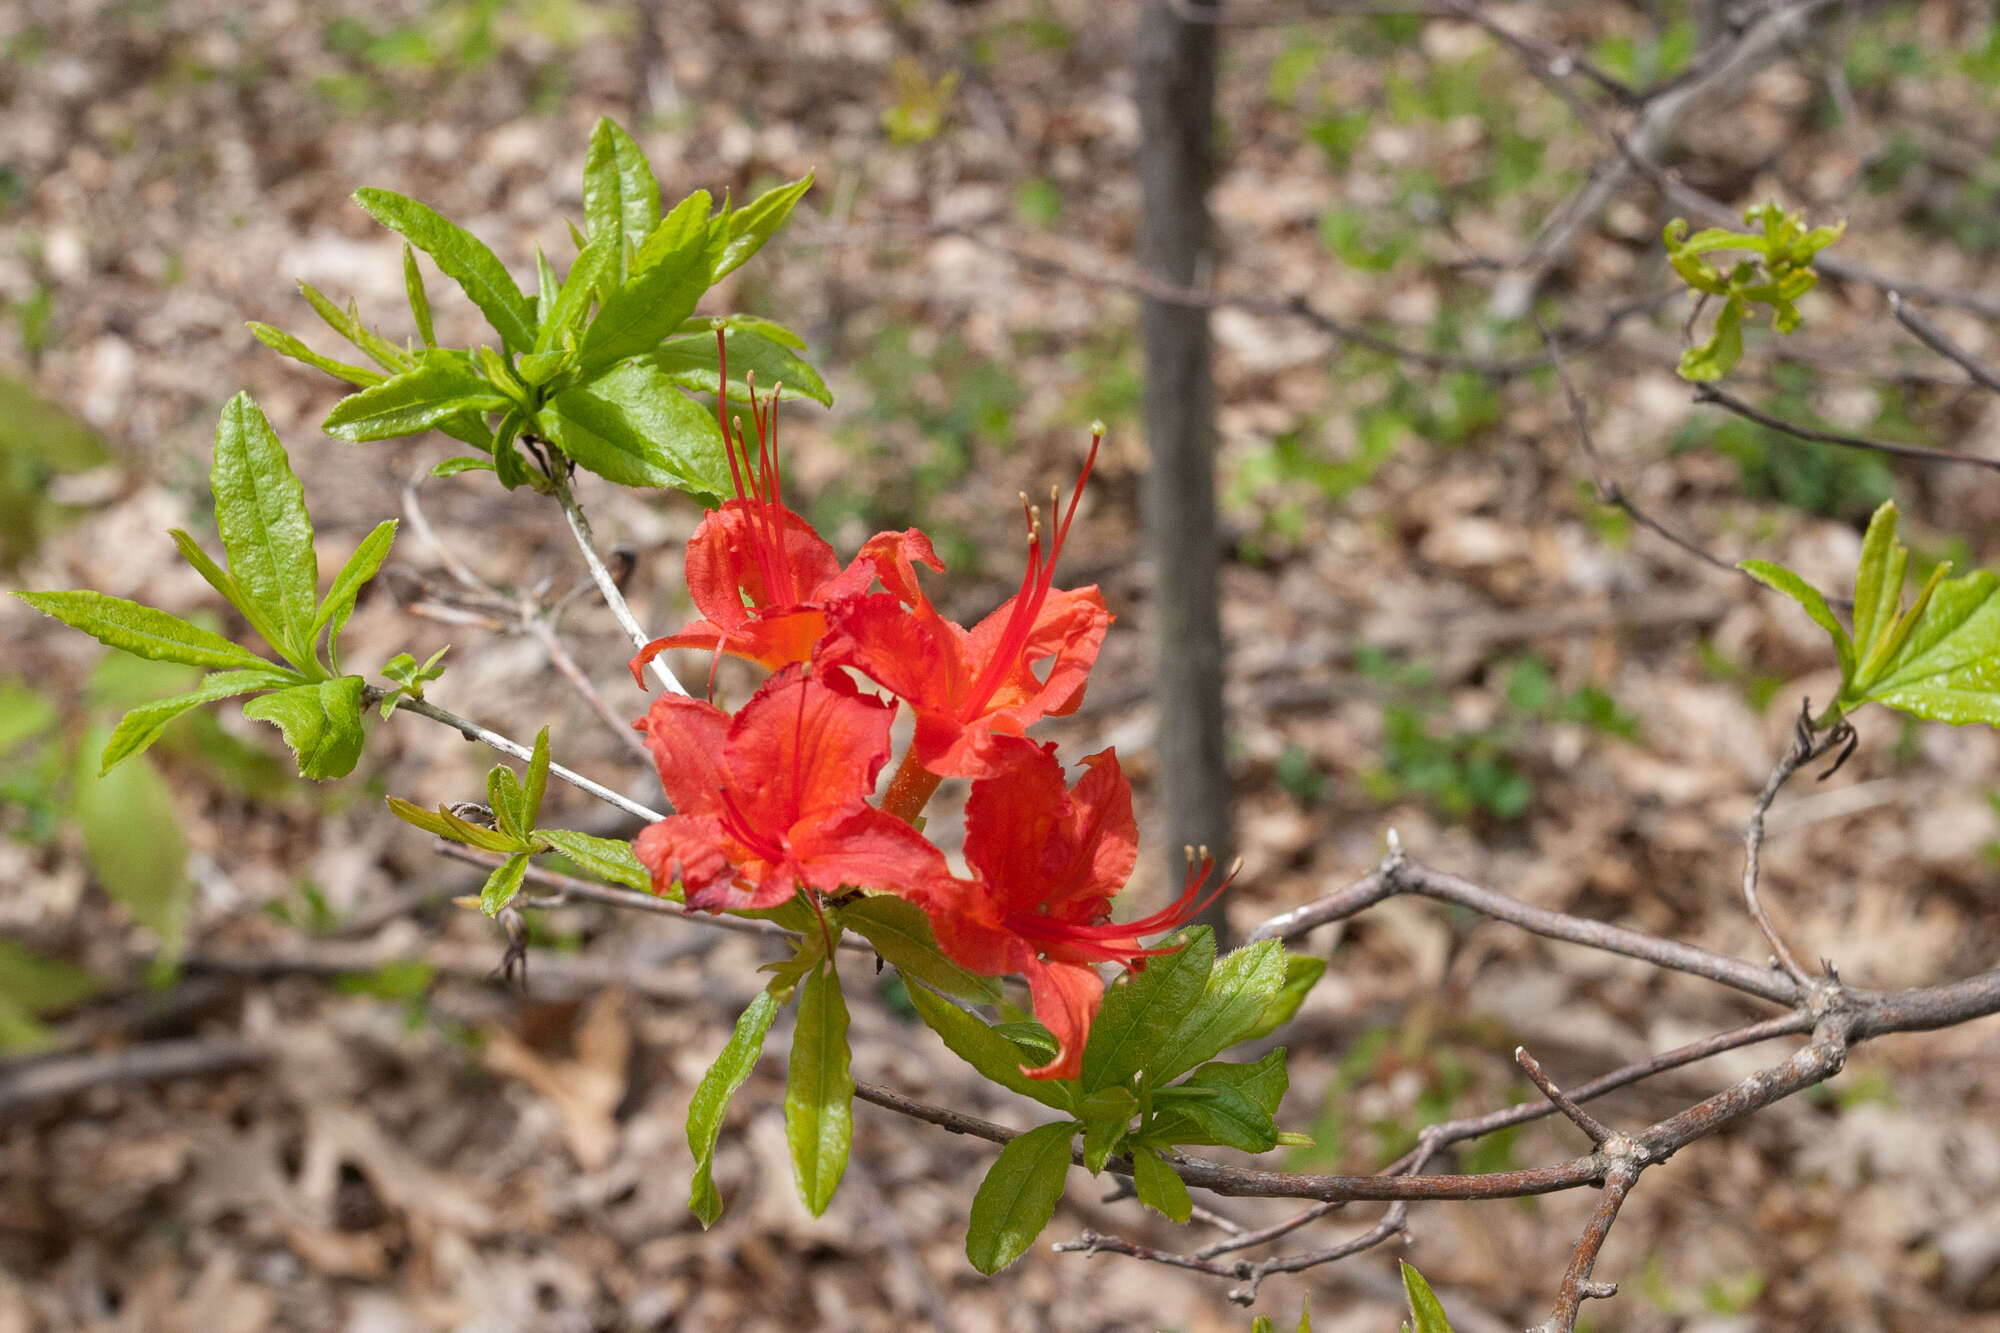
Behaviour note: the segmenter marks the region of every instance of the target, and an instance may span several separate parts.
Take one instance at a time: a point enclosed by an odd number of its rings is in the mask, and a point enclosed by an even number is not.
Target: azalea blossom
[[[1028,508],[1028,560],[1020,590],[969,631],[945,618],[922,595],[908,566],[882,578],[891,591],[846,601],[831,618],[818,660],[824,664],[853,666],[910,705],[917,723],[906,771],[914,763],[929,771],[928,782],[899,772],[897,784],[912,795],[892,792],[886,804],[900,814],[913,817],[941,776],[983,777],[998,772],[996,739],[1020,736],[1042,717],[1067,715],[1077,707],[1111,619],[1100,592],[1093,586],[1069,592],[1053,589],[1054,570],[1102,438],[1097,433],[1066,511],[1046,535],[1037,509]]]
[[[753,388],[750,400],[758,450],[753,461],[741,424],[728,421],[726,357],[718,331],[718,356],[723,390],[717,405],[735,496],[707,514],[688,541],[685,568],[688,590],[701,616],[678,632],[652,641],[630,660],[630,668],[643,687],[643,666],[667,648],[708,650],[748,659],[773,670],[808,661],[827,628],[826,604],[868,592],[880,571],[886,571],[885,587],[915,589],[914,564],[922,564],[939,573],[944,568],[927,536],[917,529],[876,534],[844,570],[834,550],[804,518],[784,504],[776,434],[777,388],[760,403]]]
[[[1193,862],[1181,897],[1167,908],[1134,921],[1111,922],[1111,900],[1125,884],[1137,860],[1137,830],[1132,811],[1131,789],[1111,749],[1084,758],[1086,771],[1073,788],[1067,786],[1053,746],[1004,737],[993,742],[997,773],[974,782],[966,807],[964,855],[974,877],[937,880],[917,899],[929,914],[940,948],[958,964],[983,975],[1019,974],[1027,980],[1034,1014],[1057,1040],[1055,1057],[1027,1074],[1042,1079],[1074,1078],[1080,1073],[1083,1048],[1105,990],[1094,965],[1107,962],[1135,968],[1163,950],[1144,946],[1140,939],[1176,929],[1197,914],[1228,882],[1218,885],[1204,897],[1201,890],[1214,861]]]
[[[718,911],[768,908],[783,904],[803,887],[830,895],[852,886],[909,893],[947,873],[943,855],[909,824],[866,803],[889,752],[893,705],[831,687],[795,667],[772,677],[733,717],[705,701],[674,694],[659,695],[640,724],[656,760],[664,790],[678,812],[642,830],[634,850],[660,892],[679,879],[690,907]]]

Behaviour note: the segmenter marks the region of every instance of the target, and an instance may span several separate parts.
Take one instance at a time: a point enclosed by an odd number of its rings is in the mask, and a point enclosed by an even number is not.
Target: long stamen
[[[1102,423],[1093,423],[1092,444],[1065,512],[1056,524],[1045,552],[1038,510],[1022,499],[1028,518],[1029,537],[1027,565],[1021,588],[1015,599],[999,644],[970,691],[962,717],[970,718],[982,712],[1010,670],[1020,662],[1033,628],[1052,590],[1055,568],[1103,438]],[[1059,494],[1052,489],[1050,516],[1055,519]]]

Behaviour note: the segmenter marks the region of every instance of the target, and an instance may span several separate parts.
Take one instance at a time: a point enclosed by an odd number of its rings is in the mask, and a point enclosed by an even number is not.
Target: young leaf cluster
[[[1770,306],[1774,330],[1789,335],[1801,321],[1795,302],[1818,283],[1818,274],[1810,267],[1815,256],[1843,234],[1845,222],[1808,230],[1802,218],[1773,203],[1748,208],[1744,220],[1761,231],[1741,233],[1724,228],[1706,228],[1689,236],[1687,220],[1676,217],[1663,230],[1669,263],[1694,290],[1723,302],[1708,340],[1685,350],[1679,364],[1679,375],[1693,382],[1715,381],[1729,372],[1742,356],[1742,324],[1754,305]],[[1751,256],[1723,270],[1704,256],[1716,251],[1744,252]]]
[[[371,531],[335,576],[323,599],[318,592],[318,561],[302,486],[264,415],[246,394],[237,394],[221,413],[210,479],[226,565],[219,565],[186,530],[171,531],[181,554],[240,615],[277,661],[162,610],[90,590],[16,593],[35,608],[116,648],[136,656],[209,669],[196,689],[130,710],[113,730],[101,756],[101,773],[150,747],[172,720],[197,705],[249,694],[243,715],[278,726],[304,777],[338,778],[352,771],[362,747],[363,677],[341,673],[338,640],[362,590],[387,556],[397,525],[388,519]]]
[[[1195,926],[1166,941],[1172,949],[1111,987],[1091,1028],[1080,1077],[1070,1080],[1030,1080],[1022,1066],[1043,1064],[1055,1045],[1041,1025],[1017,1020],[992,1024],[922,987],[910,991],[917,1011],[953,1052],[988,1078],[1068,1116],[1012,1139],[989,1171],[974,1200],[966,1252],[976,1268],[990,1274],[1017,1259],[1052,1217],[1080,1133],[1084,1166],[1095,1174],[1115,1156],[1130,1157],[1139,1200],[1176,1221],[1188,1220],[1192,1202],[1169,1157],[1178,1147],[1220,1145],[1255,1153],[1301,1139],[1278,1130],[1274,1117],[1288,1086],[1284,1047],[1252,1063],[1230,1063],[1213,1058],[1236,1044],[1267,1035],[1293,1015],[1325,968],[1325,960],[1286,954],[1278,941],[1261,942],[1217,959],[1212,931]]]
[[[1983,570],[1953,578],[1949,562],[1940,562],[1907,606],[1901,598],[1910,553],[1896,535],[1898,512],[1892,500],[1876,510],[1865,535],[1856,575],[1852,632],[1842,625],[1823,595],[1791,570],[1764,561],[1745,561],[1741,567],[1755,579],[1794,598],[1831,637],[1843,676],[1841,689],[1826,723],[1873,701],[1926,720],[2000,726],[2000,577]]]
[[[677,488],[715,504],[730,489],[724,442],[716,417],[683,391],[718,393],[721,384],[715,329],[726,333],[731,387],[744,394],[746,373],[828,403],[826,385],[797,354],[804,341],[778,323],[746,316],[696,319],[693,311],[709,288],[752,256],[779,227],[811,183],[810,175],[767,192],[740,209],[699,190],[663,213],[659,187],[637,142],[607,118],[593,132],[583,174],[586,229],[571,232],[577,251],[561,279],[538,251],[534,292],[524,292],[490,246],[420,201],[387,190],[364,187],[353,196],[377,221],[404,236],[404,277],[418,341],[395,344],[363,325],[352,302],[345,310],[307,284],[300,287],[320,317],[374,367],[324,358],[292,335],[260,322],[249,326],[265,345],[356,386],[323,423],[327,434],[351,442],[383,440],[437,429],[477,451],[438,463],[435,475],[491,469],[509,490],[525,483],[548,489],[543,443],[573,463],[622,485]],[[416,251],[421,251],[479,308],[494,341],[471,347],[440,346]]]
[[[393,814],[403,821],[449,841],[506,857],[482,886],[479,904],[488,917],[497,915],[522,887],[531,858],[545,852],[556,851],[593,876],[637,891],[651,892],[651,878],[638,862],[629,843],[569,830],[539,828],[538,823],[546,790],[550,763],[547,726],[537,736],[523,781],[504,763],[489,770],[485,813],[491,820],[466,817],[483,812],[440,805],[434,812],[393,796],[386,799]]]

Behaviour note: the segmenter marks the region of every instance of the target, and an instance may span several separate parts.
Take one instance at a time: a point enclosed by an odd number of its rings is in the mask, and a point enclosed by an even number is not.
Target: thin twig
[[[540,643],[554,666],[596,716],[616,735],[624,746],[650,762],[653,757],[650,748],[628,718],[623,718],[607,702],[578,665],[545,615],[537,613],[523,616],[523,628]]]
[[[87,1052],[26,1060],[0,1068],[0,1112],[10,1112],[29,1104],[57,1099],[106,1084],[152,1081],[205,1076],[259,1062],[269,1054],[266,1046],[238,1037],[209,1037],[146,1043],[111,1052]]]
[[[1888,304],[1896,320],[1934,351],[1959,365],[1973,380],[1990,390],[2000,394],[2000,370],[1984,363],[1960,346],[1932,321],[1906,303],[1899,292],[1892,290],[1887,293]]]
[[[1607,1174],[1603,1192],[1575,1247],[1561,1285],[1555,1308],[1550,1318],[1535,1333],[1571,1333],[1582,1301],[1587,1298],[1607,1298],[1617,1293],[1615,1284],[1591,1282],[1591,1276],[1597,1258],[1619,1211],[1642,1169],[1641,1162],[1627,1160],[1618,1162]]]
[[[1821,430],[1792,423],[1764,412],[1712,384],[1700,384],[1694,390],[1694,401],[1717,405],[1743,418],[1802,440],[1876,452],[1914,460],[1968,464],[2000,472],[2000,459],[1959,451],[1902,444],[1871,438]]]
[[[1756,801],[1745,831],[1745,863],[1742,880],[1742,890],[1746,908],[1770,947],[1776,964],[1803,990],[1809,990],[1814,983],[1790,951],[1763,908],[1758,890],[1760,853],[1765,831],[1765,817],[1780,788],[1801,765],[1811,762],[1836,746],[1846,744],[1853,738],[1853,727],[1843,719],[1827,730],[1825,737],[1817,737],[1809,702],[1802,705],[1789,746],[1773,770]]]
[[[526,881],[555,891],[553,897],[517,897],[516,906],[543,909],[584,902],[675,918],[726,932],[796,941],[800,936],[773,921],[691,910],[665,897],[573,877],[530,865],[523,874]],[[503,854],[486,852],[439,839],[432,849],[442,856],[491,871],[508,859]],[[851,952],[873,956],[875,950],[863,939],[843,935],[836,946]]]
[[[1597,447],[1589,423],[1586,407],[1569,373],[1560,346],[1537,317],[1532,317],[1534,325],[1547,347],[1551,363],[1564,390],[1581,446],[1591,467],[1599,501],[1617,507],[1642,526],[1709,565],[1732,575],[1748,578],[1738,567],[1709,553],[1689,539],[1675,532],[1643,510],[1623,491]]]
[[[1594,1147],[1602,1147],[1612,1135],[1612,1131],[1588,1113],[1550,1078],[1537,1060],[1523,1046],[1516,1046],[1514,1053],[1515,1060],[1548,1101],[1582,1131]]]
[[[532,750],[518,742],[424,700],[405,697],[398,700],[396,713],[411,712],[452,727],[468,740],[480,742],[499,752],[524,761],[532,759]],[[549,766],[550,774],[624,812],[649,823],[658,822],[668,816],[552,761]]]
[[[616,582],[598,554],[589,524],[574,496],[564,467],[559,465],[550,470],[554,491],[573,535],[601,595],[636,650],[643,650],[653,639],[638,623]],[[662,660],[656,656],[649,665],[663,686],[674,693],[684,695],[689,693]]]
[[[1461,878],[1425,867],[1393,850],[1376,869],[1350,885],[1261,923],[1249,936],[1251,942],[1268,938],[1290,939],[1332,921],[1343,919],[1397,894],[1410,893],[1454,903],[1536,934],[1638,959],[1660,967],[1686,972],[1785,1005],[1798,1002],[1799,986],[1764,969],[1698,947],[1584,917],[1536,907]]]

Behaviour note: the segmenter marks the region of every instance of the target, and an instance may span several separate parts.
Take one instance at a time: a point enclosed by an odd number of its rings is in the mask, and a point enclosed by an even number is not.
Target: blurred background
[[[317,430],[340,386],[258,346],[243,323],[266,320],[334,352],[293,283],[304,280],[405,338],[398,242],[347,199],[362,184],[415,194],[487,239],[519,276],[567,248],[590,125],[609,114],[634,131],[669,194],[756,190],[816,170],[794,222],[719,298],[802,331],[837,403],[785,409],[787,495],[845,552],[877,528],[922,523],[952,568],[950,612],[981,615],[1019,580],[1019,493],[1073,478],[1095,417],[1111,432],[1065,564],[1119,616],[1084,709],[1047,731],[1082,753],[1115,743],[1141,786],[1149,849],[1186,840],[1157,815],[1149,571],[1143,553],[1135,6],[1044,0],[278,2],[14,0],[0,8],[0,586],[101,589],[229,627],[165,529],[214,538],[205,473],[219,405],[248,388],[292,451],[331,566],[384,516],[407,520],[343,643],[354,668],[451,646],[433,699],[515,737],[551,723],[559,759],[645,797],[656,781],[563,682],[532,634],[413,615],[404,605],[450,555],[500,586],[563,588],[583,574],[555,508],[471,473],[407,492],[448,444],[337,445]],[[8,598],[0,607],[0,1330],[1248,1329],[1220,1280],[1042,1247],[988,1281],[960,1251],[986,1149],[863,1106],[846,1189],[816,1222],[789,1187],[775,1059],[739,1096],[716,1167],[730,1211],[706,1234],[687,1212],[686,1100],[757,981],[758,941],[581,906],[533,915],[525,989],[495,978],[505,938],[451,900],[479,883],[381,805],[478,799],[490,754],[416,718],[373,724],[360,771],[332,785],[298,780],[270,730],[204,709],[103,781],[95,757],[122,708],[187,687],[189,671],[115,657]],[[1635,172],[1581,214],[1575,203],[1617,154],[1496,35],[1448,5],[1348,16],[1292,0],[1245,0],[1217,24],[1216,415],[1228,754],[1243,875],[1227,906],[1238,930],[1365,872],[1393,826],[1415,856],[1533,901],[1760,957],[1736,896],[1742,822],[1801,705],[1836,686],[1823,637],[1800,613],[1603,507],[1530,313],[1564,334],[1605,465],[1639,506],[1720,559],[1773,558],[1844,591],[1869,511],[1898,497],[1916,569],[2000,561],[2000,492],[1985,473],[1808,444],[1693,400],[1673,374],[1693,300],[1664,265],[1659,230],[1677,210]],[[1598,1265],[1624,1289],[1594,1325],[1636,1330],[2000,1329],[2000,1028],[1991,1022],[1862,1048],[1839,1080],[1648,1172]],[[1825,5],[1752,71],[1697,98],[1655,148],[1660,163],[1734,209],[1770,198],[1850,227],[1833,254],[1931,293],[1911,298],[1976,357],[2000,358],[2000,21],[1978,0]],[[1400,900],[1309,941],[1335,963],[1292,1030],[1291,1166],[1366,1171],[1404,1150],[1422,1124],[1528,1097],[1509,1055],[1523,1041],[1566,1083],[1762,1013],[1733,995]],[[1773,817],[1764,892],[1797,951],[1874,987],[1933,982],[1993,966],[2000,951],[2000,754],[1992,735],[1879,715],[1838,778],[1792,791]],[[1800,425],[2000,456],[2000,403],[1896,326],[1878,284],[1829,279],[1788,340],[1756,327],[1729,390]],[[1589,105],[1615,125],[1780,5],[1641,1],[1480,7],[1487,18],[1589,73]],[[1539,1319],[1590,1198],[1417,1207],[1411,1253],[1467,1333]],[[1020,1127],[1034,1111],[972,1081],[887,985],[853,1001],[856,1076]],[[657,632],[686,617],[679,551],[698,512],[585,482],[599,536],[632,553],[634,606]],[[1396,1327],[1395,1252],[1267,1282],[1256,1310],[1338,1331]],[[559,628],[613,708],[640,713],[616,625],[586,597]],[[1183,1249],[1200,1244],[1077,1176],[1046,1240],[1096,1227]],[[1771,1053],[1756,1047],[1606,1101],[1608,1119],[1641,1124],[1711,1092]],[[1459,1157],[1465,1170],[1553,1161],[1578,1147],[1560,1123],[1489,1137]],[[476,338],[477,314],[433,286],[441,337]],[[630,835],[557,786],[557,823]],[[1373,1221],[1359,1208],[1299,1238],[1326,1245]],[[1131,892],[1151,910],[1166,889],[1149,854]]]

